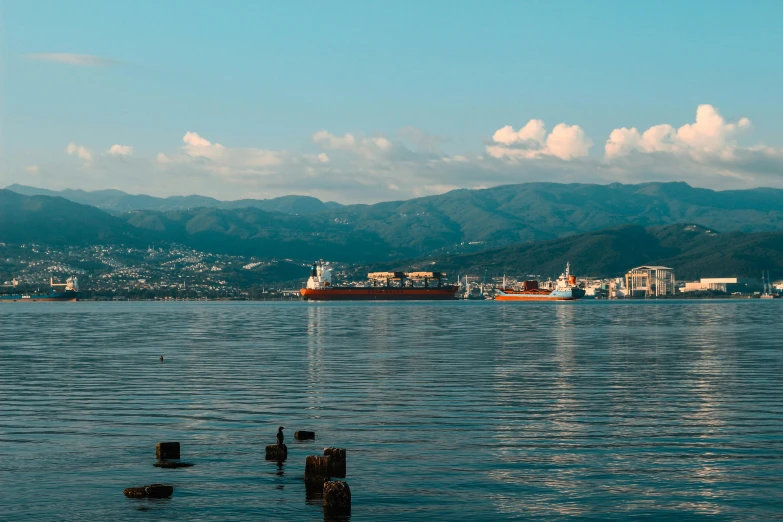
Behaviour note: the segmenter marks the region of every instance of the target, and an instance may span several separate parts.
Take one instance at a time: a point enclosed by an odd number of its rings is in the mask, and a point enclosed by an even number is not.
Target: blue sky
[[[301,192],[339,201],[375,201],[436,193],[455,188],[541,180],[599,182],[683,179],[695,185],[719,188],[783,185],[782,36],[783,2],[498,2],[144,2],[50,2],[6,0],[2,3],[2,166],[0,186],[16,182],[59,188],[114,188],[160,195],[198,192],[225,198],[264,197]],[[678,133],[684,125],[694,124],[699,105],[703,123]],[[645,136],[646,129],[663,124],[672,127]],[[608,153],[610,135],[623,141]],[[506,126],[526,132],[496,134]],[[611,134],[621,128],[638,129],[638,133]],[[564,126],[550,142],[549,135],[562,122]]]

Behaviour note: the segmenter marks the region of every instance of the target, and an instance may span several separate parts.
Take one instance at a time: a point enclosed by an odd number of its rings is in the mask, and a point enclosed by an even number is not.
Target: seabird
[[[284,437],[283,433],[284,427],[280,426],[278,430],[277,436],[277,445],[282,446],[284,441]]]

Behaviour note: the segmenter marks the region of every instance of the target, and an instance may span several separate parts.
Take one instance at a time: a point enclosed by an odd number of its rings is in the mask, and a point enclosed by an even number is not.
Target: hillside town
[[[282,260],[208,253],[179,245],[141,249],[110,245],[83,247],[48,247],[37,244],[7,245],[0,242],[0,293],[42,290],[51,280],[62,280],[74,276],[79,278],[82,300],[202,300],[225,299],[253,300],[298,298],[300,290],[307,279],[309,263],[287,259]],[[629,268],[625,275],[611,278],[577,275],[577,286],[584,290],[584,299],[759,297],[776,297],[783,292],[783,281],[772,281],[767,273],[759,274],[759,278],[733,276],[701,278],[696,281],[677,280],[674,268],[654,265]],[[448,274],[460,287],[455,297],[466,299],[493,299],[500,288],[512,288],[530,280],[540,281],[541,289],[554,289],[555,278],[532,274],[489,275],[485,274]],[[345,266],[335,264],[335,274],[347,285],[357,287],[369,285],[368,281],[360,277],[349,277]]]

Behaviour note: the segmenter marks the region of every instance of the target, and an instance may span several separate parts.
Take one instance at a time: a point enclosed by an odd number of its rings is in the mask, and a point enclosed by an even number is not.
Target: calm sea
[[[0,306],[0,520],[324,520],[319,499],[308,499],[302,478],[305,457],[331,445],[348,449],[348,481],[353,495],[353,520],[621,520],[626,518],[744,520],[783,519],[783,344],[779,327],[783,301],[668,301],[664,302],[486,303],[389,304],[381,303],[48,303]],[[153,467],[156,442],[171,440],[182,443],[182,460],[196,464],[190,469],[164,470]],[[126,500],[123,488],[159,482],[176,487],[171,500]],[[264,460],[264,445],[273,443],[279,425],[285,426],[290,459],[281,467]],[[294,442],[295,430],[316,430],[315,442]]]

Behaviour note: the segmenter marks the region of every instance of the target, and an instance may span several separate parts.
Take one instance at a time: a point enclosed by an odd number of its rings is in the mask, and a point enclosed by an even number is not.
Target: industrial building
[[[707,291],[712,291],[728,293],[753,293],[761,290],[762,286],[758,280],[750,278],[740,278],[733,277],[729,278],[701,278],[699,282],[686,282],[684,287],[680,288],[680,292]]]
[[[672,268],[660,266],[642,266],[632,269],[625,275],[626,297],[649,297],[672,296],[675,294],[675,281],[674,272]]]

